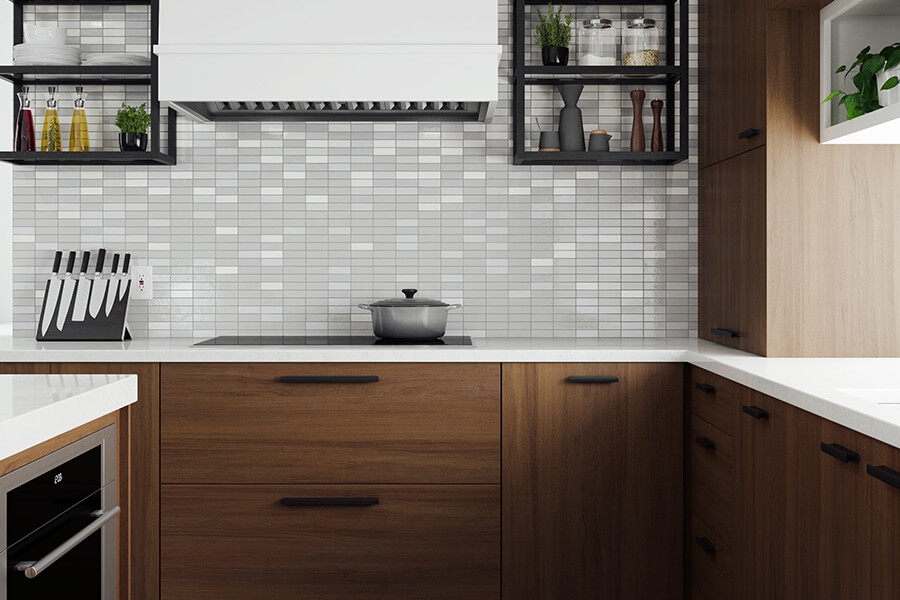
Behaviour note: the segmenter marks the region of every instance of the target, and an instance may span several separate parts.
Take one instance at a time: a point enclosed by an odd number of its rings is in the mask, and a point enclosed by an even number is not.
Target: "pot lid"
[[[445,307],[450,305],[438,300],[423,298],[413,298],[418,290],[414,289],[403,289],[402,291],[406,297],[404,298],[397,298],[385,299],[371,303],[371,307]]]

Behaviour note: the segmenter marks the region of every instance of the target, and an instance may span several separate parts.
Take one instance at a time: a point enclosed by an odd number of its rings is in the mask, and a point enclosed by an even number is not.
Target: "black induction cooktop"
[[[265,336],[240,335],[236,336],[219,336],[193,344],[197,346],[345,346],[410,345],[419,346],[423,345],[436,346],[473,346],[470,336],[445,336],[436,340],[418,341],[383,339],[373,336],[356,335],[338,336]]]

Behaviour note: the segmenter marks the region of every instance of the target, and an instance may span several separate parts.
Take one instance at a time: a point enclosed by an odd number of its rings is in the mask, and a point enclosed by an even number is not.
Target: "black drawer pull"
[[[769,419],[770,414],[767,410],[760,408],[756,406],[742,406],[743,412],[757,419]]]
[[[867,473],[871,476],[893,487],[900,489],[900,472],[894,470],[886,466],[876,466],[869,464],[867,466]]]
[[[751,128],[744,131],[739,134],[739,139],[750,139],[757,136],[761,135],[761,130],[755,128]]]
[[[697,383],[696,388],[702,392],[708,394],[716,394],[716,388],[710,384],[702,383]]]
[[[699,536],[695,538],[697,543],[703,551],[704,553],[714,555],[716,552],[716,547],[708,538]]]
[[[379,504],[379,499],[375,497],[355,497],[333,498],[316,498],[294,497],[286,497],[280,499],[280,504],[284,506],[371,506]]]
[[[380,381],[378,376],[280,376],[280,383],[305,383],[318,384],[322,383],[327,384],[356,383],[371,383]]]
[[[711,328],[710,332],[714,335],[731,339],[739,338],[740,337],[739,333],[729,330],[718,328]]]
[[[708,438],[704,437],[696,437],[696,443],[706,450],[715,450],[717,447],[716,443]]]
[[[571,383],[584,384],[607,384],[619,382],[618,376],[569,376],[567,380]]]
[[[856,452],[838,444],[834,443],[827,444],[823,441],[820,445],[821,451],[845,463],[860,461],[860,455]]]

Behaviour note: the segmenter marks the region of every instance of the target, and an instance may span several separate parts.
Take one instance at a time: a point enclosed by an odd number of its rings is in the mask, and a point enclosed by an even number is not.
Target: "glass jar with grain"
[[[655,20],[644,17],[628,21],[627,26],[623,31],[623,66],[659,66],[660,47],[659,43],[660,33]]]

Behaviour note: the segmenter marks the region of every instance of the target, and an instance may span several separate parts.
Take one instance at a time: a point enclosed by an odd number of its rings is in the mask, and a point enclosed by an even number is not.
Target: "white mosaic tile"
[[[398,294],[401,287],[416,287],[425,295],[465,305],[450,315],[448,331],[478,336],[635,337],[694,336],[697,316],[696,3],[691,1],[691,160],[673,167],[524,167],[511,165],[511,12],[509,0],[500,0],[500,40],[504,44],[499,105],[492,123],[239,123],[197,124],[179,118],[177,167],[17,167],[14,172],[14,317],[16,335],[32,336],[46,274],[56,249],[97,248],[133,252],[135,262],[154,265],[154,301],[132,303],[130,321],[136,337],[203,337],[225,334],[333,334],[370,332],[369,314],[354,308],[357,303]],[[132,6],[28,6],[27,18],[67,26],[71,41],[90,51],[145,51],[148,45],[146,8]],[[630,131],[630,102],[627,89],[587,87],[580,103],[587,128],[602,127],[614,134],[613,147],[622,147]],[[90,88],[87,109],[95,148],[116,149],[115,110],[122,102],[145,102],[147,88]],[[529,101],[542,124],[553,123],[562,103],[553,89],[529,88]],[[66,130],[69,88],[63,88],[60,113]],[[528,147],[537,146],[537,127],[526,127]],[[36,90],[36,121],[41,122],[43,91]],[[621,19],[634,11],[614,9],[602,15]],[[581,7],[576,16],[586,18],[597,10]]]

